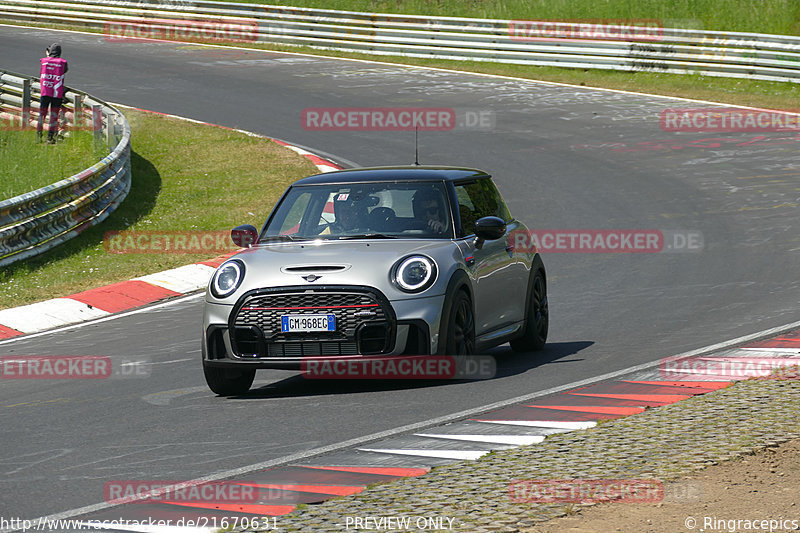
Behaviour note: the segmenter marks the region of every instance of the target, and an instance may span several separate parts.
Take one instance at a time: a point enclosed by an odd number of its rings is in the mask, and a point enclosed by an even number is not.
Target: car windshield
[[[454,238],[453,222],[444,186],[441,182],[370,183],[305,185],[292,187],[277,207],[261,241],[318,239],[401,238],[424,238],[445,239]]]

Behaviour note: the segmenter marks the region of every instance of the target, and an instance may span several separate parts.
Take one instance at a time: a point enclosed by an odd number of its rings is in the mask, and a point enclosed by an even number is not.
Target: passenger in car
[[[443,202],[441,196],[434,191],[429,189],[420,189],[413,197],[412,204],[415,217],[423,223],[423,228],[438,234],[444,233],[448,226],[447,213]]]

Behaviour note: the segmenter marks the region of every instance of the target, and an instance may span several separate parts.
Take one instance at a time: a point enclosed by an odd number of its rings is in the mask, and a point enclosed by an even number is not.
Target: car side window
[[[502,219],[507,223],[511,222],[512,218],[510,212],[494,182],[489,179],[483,179],[481,181],[484,192],[484,197],[488,199],[491,207],[489,215],[481,215],[484,216],[496,216]]]
[[[463,234],[468,235],[474,233],[474,222],[485,216],[496,216],[508,223],[511,218],[509,211],[493,182],[489,179],[481,179],[472,182],[456,185],[455,189],[458,200]]]

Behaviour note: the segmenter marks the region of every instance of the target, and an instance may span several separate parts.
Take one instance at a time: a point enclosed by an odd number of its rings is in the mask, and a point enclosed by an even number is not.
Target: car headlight
[[[224,298],[232,294],[240,285],[243,279],[245,271],[244,263],[234,260],[225,263],[219,267],[212,278],[211,287],[211,291],[214,296],[218,298]]]
[[[419,255],[413,255],[400,260],[394,269],[393,278],[396,285],[402,290],[406,292],[420,292],[431,286],[435,280],[437,271],[435,262],[431,259],[425,256]]]

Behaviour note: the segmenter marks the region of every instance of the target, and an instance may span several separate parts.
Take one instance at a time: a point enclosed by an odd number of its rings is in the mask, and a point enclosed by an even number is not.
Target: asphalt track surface
[[[193,479],[561,385],[797,320],[800,219],[797,215],[800,141],[795,134],[723,133],[666,133],[659,128],[659,113],[666,107],[700,107],[676,100],[455,73],[255,51],[226,51],[176,43],[111,43],[98,36],[0,26],[0,66],[35,76],[44,47],[58,40],[70,65],[67,83],[103,99],[261,133],[326,152],[345,165],[407,164],[413,161],[413,132],[310,132],[301,127],[301,110],[311,107],[448,107],[492,112],[495,126],[487,131],[460,129],[420,134],[421,163],[475,166],[493,173],[514,214],[532,227],[545,229],[608,228],[702,231],[705,246],[702,252],[642,254],[546,254],[552,319],[549,347],[542,355],[514,355],[507,346],[498,348],[500,374],[493,380],[468,383],[340,383],[307,381],[288,371],[259,371],[252,392],[239,398],[216,398],[205,386],[199,360],[201,300],[197,298],[80,328],[0,344],[0,355],[69,355],[148,356],[152,373],[141,379],[60,382],[3,380],[0,384],[0,516],[31,518],[100,502],[105,481],[129,479],[176,480]],[[262,223],[266,213],[241,223]]]

